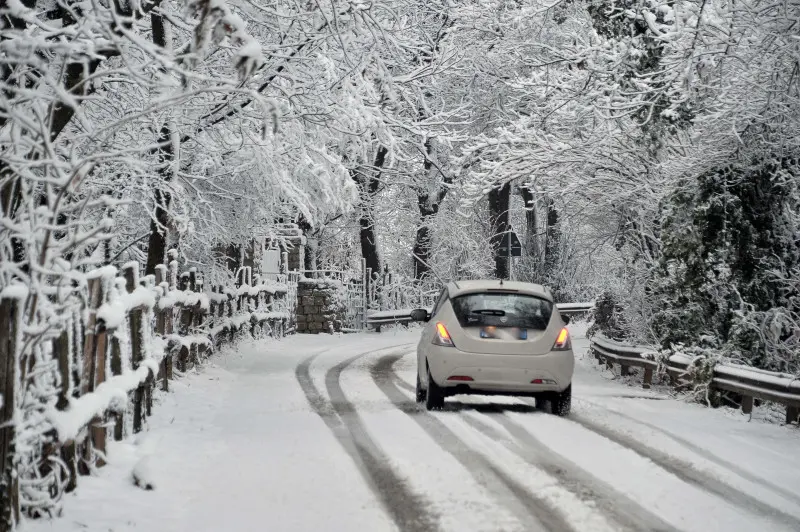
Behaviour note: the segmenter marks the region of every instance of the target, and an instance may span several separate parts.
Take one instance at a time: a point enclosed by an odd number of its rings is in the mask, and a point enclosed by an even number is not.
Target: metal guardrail
[[[594,302],[578,302],[576,303],[557,303],[556,305],[561,315],[578,316],[584,316],[590,313],[594,307]]]
[[[797,422],[800,415],[800,377],[787,374],[772,372],[735,364],[718,364],[714,367],[711,387],[718,390],[733,392],[742,395],[742,411],[749,415],[752,411],[755,399],[770,401],[784,405],[786,409],[786,424]],[[628,375],[630,367],[644,367],[643,388],[649,388],[652,382],[653,372],[660,366],[655,349],[649,346],[636,346],[614,341],[595,335],[590,342],[591,351],[600,363],[606,363],[610,369],[615,363],[620,365],[622,375]],[[689,368],[695,361],[688,356],[677,354],[661,360],[673,385],[677,387],[685,387],[688,383],[686,376]]]
[[[398,310],[376,311],[372,311],[367,314],[366,324],[368,328],[374,328],[376,332],[380,332],[382,325],[407,324],[413,321],[411,318],[410,313],[412,309],[396,309]],[[427,308],[428,312],[431,312],[432,308]]]
[[[410,315],[411,309],[396,309],[398,310],[374,311],[368,313],[366,321],[367,327],[374,328],[378,333],[383,325],[400,324],[407,324],[412,321]],[[592,310],[594,303],[590,302],[581,302],[579,303],[561,303],[555,304],[561,314],[573,316],[586,314]],[[430,312],[432,308],[426,309]]]

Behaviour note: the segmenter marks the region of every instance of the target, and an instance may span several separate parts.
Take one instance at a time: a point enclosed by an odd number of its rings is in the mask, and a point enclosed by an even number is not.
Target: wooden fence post
[[[121,348],[119,340],[115,334],[112,334],[110,340],[110,368],[113,376],[117,376],[122,374],[122,357]],[[113,436],[115,441],[122,441],[124,433],[124,415],[121,411],[114,414],[114,425]]]
[[[141,308],[134,308],[130,312],[131,352],[131,364],[133,371],[137,370],[144,357],[144,350],[142,333],[143,321],[143,312]],[[142,430],[144,409],[144,384],[139,384],[134,392],[134,403],[133,432],[137,433]],[[124,270],[124,275],[126,283],[126,291],[131,294],[138,286],[138,265],[132,264]]]
[[[163,292],[163,296],[166,296],[169,288],[166,282],[167,276],[167,269],[166,265],[160,264],[155,267],[155,280],[156,286],[160,287]],[[156,307],[155,311],[156,319],[156,333],[162,336],[166,336],[166,319],[167,309]],[[167,374],[167,361],[169,353],[165,353],[159,366],[159,373],[156,378],[162,380],[162,391],[168,391],[169,389]]]
[[[95,387],[96,363],[96,355],[98,344],[96,331],[97,327],[97,319],[96,312],[101,302],[102,279],[95,278],[88,281],[89,301],[89,312],[86,327],[84,332],[83,353],[83,371],[81,379],[81,394],[85,395],[92,392]],[[89,465],[93,457],[92,443],[94,439],[94,432],[90,426],[90,436],[78,445],[78,453],[83,457],[78,466],[79,473],[85,475],[90,473]]]
[[[189,319],[189,332],[191,332],[192,327],[198,326],[201,318],[201,307],[198,300],[198,303],[192,306],[188,321]],[[198,290],[197,289],[197,269],[193,267],[189,269],[189,284],[188,289],[193,293],[197,294]],[[192,342],[190,346],[189,359],[196,366],[199,362],[199,351],[196,343]]]
[[[177,290],[177,275],[178,269],[177,254],[176,250],[172,250],[171,259],[168,268],[168,290],[173,291]],[[174,306],[164,310],[165,314],[165,326],[166,334],[170,335],[175,333],[175,315]],[[165,354],[165,371],[167,380],[173,379],[173,369],[174,359],[171,351]]]
[[[180,317],[178,334],[182,336],[188,336],[193,318],[193,308],[182,304],[179,315]],[[188,362],[190,358],[190,350],[185,345],[181,345],[179,352],[177,363],[178,370],[181,372],[187,371],[188,367]]]
[[[73,376],[70,370],[70,340],[68,331],[65,330],[59,337],[53,340],[53,352],[56,359],[57,359],[60,379],[59,392],[56,408],[61,411],[65,410],[69,404],[69,396],[72,391],[72,382]],[[73,491],[77,486],[76,449],[74,441],[70,442],[62,446],[61,453],[61,458],[66,466],[69,473],[69,476],[65,490],[69,492]],[[70,323],[67,327],[74,327]]]
[[[18,339],[20,310],[20,301],[15,298],[3,298],[0,302],[0,328],[3,332],[0,342],[0,398],[3,402],[0,406],[0,532],[9,532],[19,520],[19,481],[13,471],[13,461],[15,436],[14,415],[16,399],[16,380],[18,376]]]
[[[232,322],[232,318],[234,313],[234,297],[231,293],[227,293],[227,300],[228,304],[227,313],[229,320],[229,327],[228,325],[229,333],[229,341],[233,341],[236,333],[235,328]]]
[[[108,335],[104,320],[97,320],[96,340],[95,353],[93,359],[93,366],[92,371],[93,375],[91,392],[100,384],[106,380],[106,358],[108,342]],[[96,416],[90,426],[91,435],[93,448],[101,453],[96,457],[95,464],[98,468],[105,465],[104,457],[106,450],[106,441],[107,433],[103,416]],[[107,299],[106,288],[100,279],[100,303],[104,303]]]
[[[145,383],[143,391],[144,393],[144,399],[143,397],[145,411],[144,416],[149,418],[152,414],[153,396],[153,390],[155,386],[156,376],[152,371],[149,371]],[[139,280],[139,286],[151,291],[152,291],[155,285],[155,276],[151,274],[143,277]],[[143,322],[145,327],[149,329],[151,324],[144,318],[145,314],[143,314]],[[157,311],[157,309],[153,309],[153,311]],[[152,335],[152,330],[149,331]]]

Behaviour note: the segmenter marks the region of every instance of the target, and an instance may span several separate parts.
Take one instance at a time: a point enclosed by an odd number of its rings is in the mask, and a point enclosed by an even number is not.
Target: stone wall
[[[297,332],[316,334],[322,332],[332,333],[341,331],[345,314],[345,308],[342,296],[343,288],[341,282],[321,279],[303,279],[298,282],[297,295]]]

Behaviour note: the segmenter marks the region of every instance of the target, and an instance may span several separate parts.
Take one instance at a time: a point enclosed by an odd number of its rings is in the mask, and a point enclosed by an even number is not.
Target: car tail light
[[[473,377],[461,375],[454,375],[456,376],[452,376],[448,377],[448,380],[453,381],[474,381]]]
[[[566,327],[564,327],[560,331],[556,340],[552,348],[553,351],[562,351],[571,349],[571,343],[569,333]]]
[[[447,329],[441,322],[437,322],[436,327],[436,334],[433,340],[433,344],[436,345],[448,347],[454,347],[454,344]]]

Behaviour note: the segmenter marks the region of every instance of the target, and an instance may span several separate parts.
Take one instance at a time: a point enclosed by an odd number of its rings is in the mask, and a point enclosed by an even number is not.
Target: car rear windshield
[[[477,293],[460,296],[452,299],[452,306],[459,322],[462,327],[477,326],[516,327],[537,330],[542,330],[546,329],[551,317],[553,305],[550,301],[534,296],[514,293]]]

